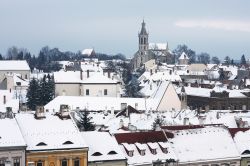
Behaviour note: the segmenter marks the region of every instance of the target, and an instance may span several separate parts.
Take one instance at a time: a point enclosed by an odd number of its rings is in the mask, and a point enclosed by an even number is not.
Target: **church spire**
[[[145,28],[146,24],[144,21],[144,18],[143,20],[141,30],[140,35],[148,35],[147,31],[146,30],[146,26]]]
[[[139,51],[142,53],[147,50],[148,50],[148,34],[146,30],[146,23],[144,22],[144,18],[143,21],[141,25],[142,25],[140,33],[138,34],[139,40]]]

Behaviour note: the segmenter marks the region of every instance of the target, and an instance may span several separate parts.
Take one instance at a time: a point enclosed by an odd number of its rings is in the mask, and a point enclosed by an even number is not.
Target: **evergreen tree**
[[[152,125],[152,129],[155,130],[158,128],[156,127],[161,127],[163,125],[164,121],[164,119],[159,116],[157,116],[154,121]]]
[[[43,76],[45,77],[41,78],[43,79],[39,81],[39,87],[38,91],[40,92],[39,95],[40,93],[39,98],[40,104],[44,106],[45,105],[48,103],[49,91],[48,87],[48,83],[46,79],[46,75]]]
[[[55,97],[54,91],[55,93],[54,79],[53,75],[52,78],[49,74],[45,77],[47,78],[46,87],[46,92],[47,90],[46,97],[46,104],[49,103],[52,99],[53,101],[54,95]]]
[[[213,58],[212,56],[212,63],[216,64],[220,64],[220,61],[218,57],[214,56]]]
[[[35,110],[37,105],[39,105],[40,101],[39,102],[40,98],[39,100],[39,94],[37,90],[39,87],[38,81],[33,78],[32,79],[29,84],[29,87],[27,91],[27,105],[29,109],[34,110]]]
[[[228,56],[226,56],[224,60],[224,63],[227,65],[229,65],[231,61],[230,57]]]
[[[246,65],[246,61],[244,53],[241,58],[241,65]]]
[[[0,60],[3,60],[3,58],[1,54],[0,55]]]
[[[93,117],[89,117],[89,112],[85,109],[86,110],[77,112],[79,119],[78,121],[77,119],[77,125],[80,131],[92,131],[96,128],[95,127],[92,121],[91,122],[92,118]]]

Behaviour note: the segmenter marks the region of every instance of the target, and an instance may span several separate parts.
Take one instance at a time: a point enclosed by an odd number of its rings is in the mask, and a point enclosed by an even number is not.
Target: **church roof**
[[[149,49],[156,50],[167,50],[168,48],[168,44],[166,43],[149,43]]]

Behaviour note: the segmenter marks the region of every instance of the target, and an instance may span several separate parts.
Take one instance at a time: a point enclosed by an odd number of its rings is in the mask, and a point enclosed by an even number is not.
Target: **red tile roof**
[[[146,132],[142,132],[126,133],[122,133],[116,134],[114,135],[116,139],[119,144],[124,143],[133,144],[137,142],[140,143],[157,142],[166,142],[167,140],[163,131],[150,131]],[[171,133],[165,133],[170,137],[174,135]]]
[[[229,128],[229,131],[232,137],[234,137],[236,133],[240,131],[244,132],[250,129],[250,128]]]

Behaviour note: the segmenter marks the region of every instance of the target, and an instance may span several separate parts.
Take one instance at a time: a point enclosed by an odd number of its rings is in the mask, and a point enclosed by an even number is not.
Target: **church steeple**
[[[148,50],[148,44],[149,46],[148,41],[148,34],[146,30],[146,23],[144,22],[144,18],[143,20],[141,30],[139,34],[138,33],[139,41],[139,50],[141,53],[147,50]]]

